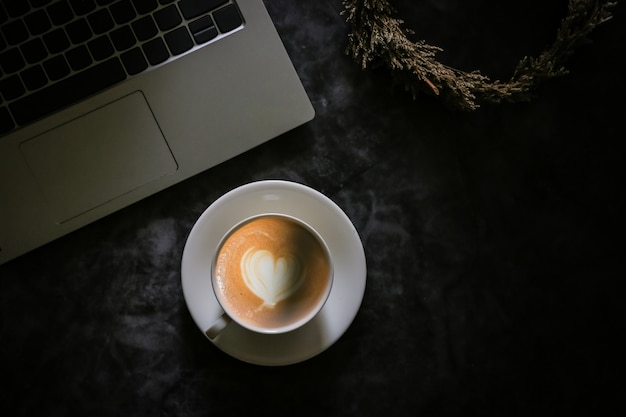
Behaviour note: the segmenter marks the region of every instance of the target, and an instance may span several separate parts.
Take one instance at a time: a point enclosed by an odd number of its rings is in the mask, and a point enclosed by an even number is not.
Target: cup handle
[[[205,330],[205,335],[211,340],[215,339],[223,329],[227,327],[232,321],[232,320],[226,313],[222,313],[222,315],[216,319],[209,329]]]

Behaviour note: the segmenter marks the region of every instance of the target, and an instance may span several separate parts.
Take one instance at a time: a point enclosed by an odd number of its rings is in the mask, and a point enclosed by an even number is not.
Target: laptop
[[[5,262],[235,156],[313,119],[314,110],[261,0],[0,0],[0,265]]]

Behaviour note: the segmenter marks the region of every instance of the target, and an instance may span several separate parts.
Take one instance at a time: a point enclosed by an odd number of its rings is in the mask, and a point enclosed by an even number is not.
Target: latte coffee
[[[248,328],[265,332],[282,331],[303,322],[319,311],[329,292],[332,280],[332,268],[327,248],[318,236],[305,225],[287,216],[268,214],[250,219],[237,227],[226,236],[219,249],[213,264],[213,285],[216,296],[227,314],[233,319]]]

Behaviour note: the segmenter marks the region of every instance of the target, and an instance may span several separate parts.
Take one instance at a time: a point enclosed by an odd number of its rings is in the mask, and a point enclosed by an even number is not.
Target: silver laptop
[[[313,108],[261,0],[0,0],[0,229],[0,264],[228,159],[314,118]]]

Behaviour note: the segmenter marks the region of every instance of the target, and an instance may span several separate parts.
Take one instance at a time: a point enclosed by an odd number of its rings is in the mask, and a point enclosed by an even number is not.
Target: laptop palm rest
[[[131,191],[177,170],[177,164],[142,93],[135,92],[45,133],[22,143],[20,149],[51,210],[54,222],[62,223]]]

